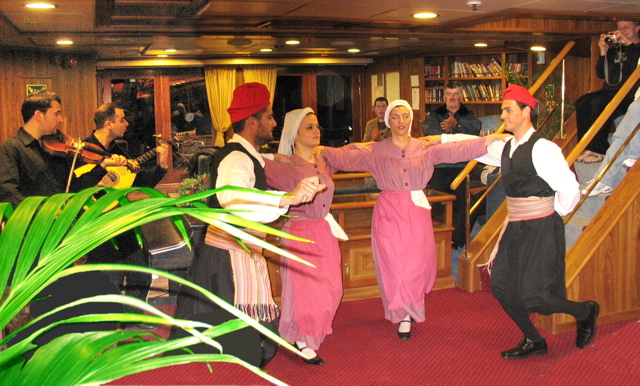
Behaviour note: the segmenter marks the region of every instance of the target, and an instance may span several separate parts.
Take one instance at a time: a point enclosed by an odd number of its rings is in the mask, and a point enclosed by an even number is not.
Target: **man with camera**
[[[575,103],[578,133],[579,139],[583,137],[611,100],[636,68],[640,54],[640,22],[636,20],[622,19],[617,21],[617,30],[606,34],[601,34],[599,42],[600,54],[596,68],[597,77],[606,81],[600,90],[583,95]],[[601,162],[609,146],[608,139],[609,129],[613,120],[619,116],[623,115],[633,100],[638,84],[636,84],[609,119],[578,158],[577,162],[593,163]]]

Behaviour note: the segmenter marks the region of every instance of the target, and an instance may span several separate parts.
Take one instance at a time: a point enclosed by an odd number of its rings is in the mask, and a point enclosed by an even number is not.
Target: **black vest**
[[[548,183],[538,176],[532,161],[532,150],[534,145],[539,139],[544,138],[536,131],[528,141],[517,148],[511,158],[509,156],[511,145],[511,140],[506,144],[503,151],[501,159],[501,168],[504,190],[507,196],[512,197],[528,197],[532,196],[543,197],[553,196],[555,193]]]
[[[240,143],[233,142],[227,144],[219,151],[211,165],[210,170],[210,178],[213,184],[215,184],[218,176],[218,167],[224,158],[234,151],[241,151],[250,157],[254,165],[255,182],[254,187],[256,189],[263,190],[267,190],[267,182],[264,169],[258,160],[245,149]],[[213,208],[222,208],[215,194],[208,198],[207,204]]]

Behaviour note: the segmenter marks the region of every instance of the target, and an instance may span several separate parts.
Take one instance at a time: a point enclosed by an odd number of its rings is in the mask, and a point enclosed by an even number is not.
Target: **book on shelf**
[[[502,76],[502,68],[499,64],[499,62],[493,57],[489,63],[475,63],[459,62],[455,61],[451,63],[451,78],[468,77],[497,77]]]
[[[526,63],[507,63],[505,67],[506,71],[512,73],[514,73],[520,76],[528,75],[528,64]]]
[[[502,93],[501,91],[502,87],[498,82],[493,84],[467,84],[463,85],[462,90],[463,101],[470,102],[481,102],[500,101]]]
[[[492,72],[498,75],[499,76],[501,76],[503,72],[501,62],[494,58],[491,58],[489,65],[492,70]]]
[[[434,65],[426,64],[425,67],[425,77],[428,78],[442,78],[443,76],[443,66],[439,65]]]
[[[444,102],[445,100],[444,93],[444,89],[428,89],[426,90],[425,91],[425,102]]]

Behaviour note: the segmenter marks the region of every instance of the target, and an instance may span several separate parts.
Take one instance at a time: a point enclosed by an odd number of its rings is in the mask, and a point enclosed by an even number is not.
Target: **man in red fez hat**
[[[190,272],[190,280],[214,293],[235,306],[277,334],[279,311],[273,299],[266,263],[259,247],[252,248],[252,253],[248,253],[227,235],[210,226],[206,235],[199,240]],[[264,191],[268,190],[264,168],[264,159],[258,150],[273,139],[271,131],[276,126],[270,100],[270,93],[265,85],[253,82],[237,87],[234,91],[231,105],[228,109],[234,132],[233,136],[214,158],[210,170],[210,178],[215,188],[228,185]],[[239,217],[262,223],[271,223],[287,212],[289,206],[312,201],[315,193],[327,187],[316,176],[303,179],[292,192],[274,192],[279,196],[269,196],[252,192],[224,191],[210,197],[208,206],[238,211],[233,213]],[[197,320],[199,316],[204,319],[211,319],[210,313],[216,310],[215,304],[184,286],[179,295],[175,317]],[[262,349],[261,362],[253,364],[264,366],[275,354],[278,344],[262,336],[261,345]],[[174,328],[172,335],[179,332]]]
[[[530,313],[549,315],[555,313],[565,313],[576,317],[577,329],[576,345],[581,349],[589,344],[595,335],[599,304],[594,301],[576,302],[566,299],[565,272],[565,228],[561,217],[572,211],[580,198],[579,185],[574,174],[570,170],[559,147],[545,138],[535,130],[537,100],[524,87],[513,85],[504,90],[501,117],[506,129],[514,135],[508,142],[497,141],[490,145],[489,153],[494,155],[496,166],[501,166],[503,187],[507,197],[508,219],[501,237],[492,254],[491,269],[491,284],[494,295],[503,308],[524,334],[524,339],[514,348],[501,353],[504,359],[517,359],[548,353],[548,348],[545,339],[539,334],[529,317]]]

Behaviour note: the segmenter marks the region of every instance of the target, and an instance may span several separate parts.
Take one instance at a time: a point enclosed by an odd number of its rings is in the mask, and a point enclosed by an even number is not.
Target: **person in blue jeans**
[[[591,196],[611,193],[617,186],[624,177],[627,168],[632,167],[640,154],[640,135],[636,134],[632,139],[601,180],[589,194]],[[593,183],[596,177],[600,174],[635,128],[640,122],[640,91],[637,91],[634,100],[628,108],[623,118],[612,137],[611,144],[605,155],[604,159],[600,167],[593,175],[593,179],[588,182],[589,186]],[[588,187],[582,192],[586,194]]]

